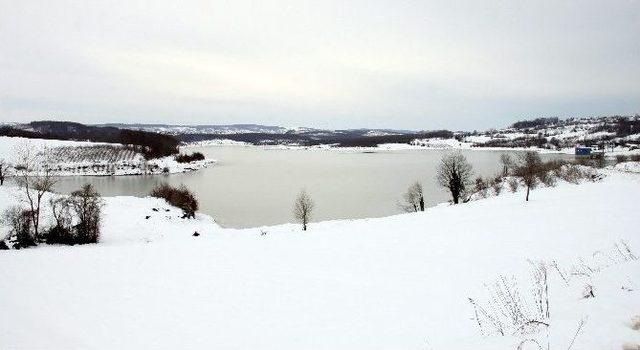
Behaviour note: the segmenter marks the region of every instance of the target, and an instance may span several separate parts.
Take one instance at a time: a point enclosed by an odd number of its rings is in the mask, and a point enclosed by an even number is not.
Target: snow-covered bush
[[[9,228],[8,238],[14,241],[13,247],[17,249],[30,247],[36,245],[36,236],[35,236],[32,224],[32,215],[30,210],[17,206],[11,206],[4,211],[1,220],[2,224]]]

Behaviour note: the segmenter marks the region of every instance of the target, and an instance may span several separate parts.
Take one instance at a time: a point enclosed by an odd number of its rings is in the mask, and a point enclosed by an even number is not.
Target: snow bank
[[[640,244],[637,198],[640,193],[639,175],[612,171],[601,182],[536,189],[527,203],[522,193],[509,193],[457,206],[441,205],[420,213],[373,219],[313,223],[306,233],[294,224],[241,230],[223,229],[203,214],[196,220],[178,219],[179,212],[156,199],[123,197],[107,198],[102,244],[71,247],[46,246],[25,250],[0,252],[0,326],[0,348],[131,349],[219,348],[230,349],[515,349],[525,336],[481,334],[467,298],[483,299],[486,284],[503,275],[528,280],[529,264],[526,259],[554,261],[565,271],[582,264],[593,268],[588,276],[574,275],[568,284],[550,269],[550,335],[551,349],[566,349],[581,319],[587,319],[572,349],[621,349],[623,343],[640,344],[640,333],[631,327],[632,318],[640,314],[640,265],[638,261],[612,262],[608,257],[615,253],[614,245],[624,239],[638,255]],[[582,299],[582,291],[587,283],[594,287],[596,298]],[[0,188],[0,207],[7,201],[7,186]]]

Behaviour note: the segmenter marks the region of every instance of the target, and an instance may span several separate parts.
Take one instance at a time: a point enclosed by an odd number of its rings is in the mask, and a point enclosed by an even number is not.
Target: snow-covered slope
[[[616,253],[624,240],[638,256],[640,245],[637,199],[640,194],[640,175],[608,170],[608,176],[600,182],[536,189],[527,203],[522,193],[509,193],[456,206],[442,205],[420,213],[373,219],[313,223],[306,233],[294,224],[242,230],[222,229],[202,214],[197,220],[178,219],[179,212],[156,199],[121,197],[107,199],[102,244],[70,247],[46,246],[25,250],[0,252],[0,349],[43,349],[433,349],[516,349],[523,339],[534,338],[547,343],[547,332],[503,336],[480,332],[468,298],[487,303],[486,287],[501,275],[517,277],[524,300],[528,300],[530,260],[548,262],[550,311],[548,339],[552,349],[567,349],[581,321],[586,320],[576,336],[572,349],[622,349],[623,343],[640,344],[640,331],[632,329],[632,318],[640,313],[640,262]],[[0,207],[7,205],[12,190],[0,186]],[[585,285],[593,286],[595,298],[582,299]],[[568,282],[550,266],[554,260]]]
[[[18,137],[8,137],[0,136],[0,159],[11,165],[19,164],[21,149],[29,149],[35,160],[34,164],[38,166],[38,170],[43,170],[45,166],[57,176],[95,175],[132,175],[188,172],[212,165],[216,161],[207,159],[188,163],[178,163],[172,156],[148,160],[144,159],[143,155],[123,145],[115,144],[90,142],[40,139],[30,139]]]

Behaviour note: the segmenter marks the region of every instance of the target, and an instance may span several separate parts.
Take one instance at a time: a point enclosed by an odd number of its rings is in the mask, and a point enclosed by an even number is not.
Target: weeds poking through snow
[[[565,283],[567,285],[569,285],[569,281],[568,280],[566,276],[565,278],[565,274],[560,268],[555,260],[553,260],[551,264],[552,267],[556,270],[558,274],[562,279]]]
[[[540,343],[536,340],[532,338],[530,339],[526,339],[520,342],[517,348],[517,350],[523,350],[525,345],[528,344],[533,344],[539,348],[537,349],[543,350],[545,350],[544,349]]]
[[[549,326],[548,322],[550,311],[548,293],[548,275],[546,265],[542,263],[532,263],[533,271],[532,293],[528,295],[523,295],[515,278],[508,278],[501,276],[494,284],[486,286],[488,294],[488,300],[485,308],[472,298],[468,299],[474,309],[475,319],[483,334],[497,333],[501,335],[509,334],[527,334],[534,333],[541,327],[545,328]]]
[[[579,324],[575,334],[574,335],[567,349],[567,350],[571,350],[572,347],[575,341],[579,334],[582,330],[586,322],[587,318],[588,317],[586,317],[582,319]]]
[[[631,329],[638,331],[640,330],[640,315],[635,315],[637,316],[632,317],[631,322]]]
[[[582,294],[584,299],[591,298],[595,298],[595,295],[593,286],[588,284],[585,287]]]
[[[620,240],[619,242],[615,243],[609,251],[597,251],[593,253],[589,259],[580,258],[577,263],[573,264],[567,269],[562,269],[555,260],[550,264],[564,281],[568,285],[573,277],[590,277],[595,273],[599,272],[603,269],[630,261],[634,261],[638,259],[625,240]]]
[[[537,307],[538,317],[540,319],[549,319],[550,317],[549,299],[548,280],[548,271],[546,265],[542,262],[535,263],[531,260],[530,263],[533,268],[533,279],[534,277],[533,289],[534,299]]]
[[[517,349],[534,348],[545,350],[551,350],[549,339],[551,313],[549,292],[549,267],[556,271],[567,287],[574,277],[581,276],[589,278],[594,274],[610,266],[638,259],[625,241],[621,240],[608,250],[596,252],[586,259],[580,258],[577,263],[566,269],[561,268],[555,260],[550,263],[530,261],[531,273],[529,293],[523,293],[518,283],[514,277],[508,278],[502,275],[492,284],[486,285],[487,297],[484,302],[480,302],[476,299],[467,298],[473,308],[474,319],[483,335],[497,334],[501,335],[526,336],[518,345]],[[573,347],[587,320],[586,316],[580,322],[567,348],[569,350]],[[582,294],[583,298],[595,298],[595,288],[591,283],[587,283]],[[546,331],[547,340],[545,345],[541,342],[539,332]],[[640,328],[640,316],[632,320],[632,327]]]

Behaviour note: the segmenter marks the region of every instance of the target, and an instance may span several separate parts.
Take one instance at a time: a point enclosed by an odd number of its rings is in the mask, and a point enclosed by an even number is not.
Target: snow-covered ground
[[[640,194],[640,175],[609,169],[602,181],[535,189],[526,203],[522,192],[503,194],[457,206],[441,205],[423,212],[383,218],[312,223],[306,233],[295,224],[239,230],[219,228],[209,216],[199,214],[195,220],[180,219],[180,211],[155,198],[107,197],[101,243],[82,247],[44,246],[24,250],[0,251],[0,349],[430,349],[516,349],[524,339],[535,339],[551,349],[567,349],[575,335],[573,349],[638,349],[640,331],[633,329],[633,317],[640,315],[640,263],[624,251],[624,241],[638,257],[640,242],[637,199]],[[504,337],[486,328],[481,332],[469,297],[490,312],[488,287],[501,276],[516,276],[524,306],[535,313],[536,306],[531,296],[531,264],[526,260],[545,261],[548,270],[550,317],[538,333],[520,334],[508,328]],[[15,188],[1,186],[0,210],[15,200]],[[582,298],[587,285],[593,288],[595,298]],[[530,342],[521,349],[538,349]]]
[[[46,166],[55,176],[69,176],[86,175],[93,176],[116,175],[133,175],[171,173],[178,173],[197,170],[215,164],[214,160],[207,159],[188,163],[178,163],[172,156],[148,160],[144,159],[143,155],[123,145],[115,144],[89,142],[37,139],[29,139],[17,137],[0,137],[0,158],[12,166],[20,162],[21,150],[28,149],[36,159],[34,163],[42,170]]]

